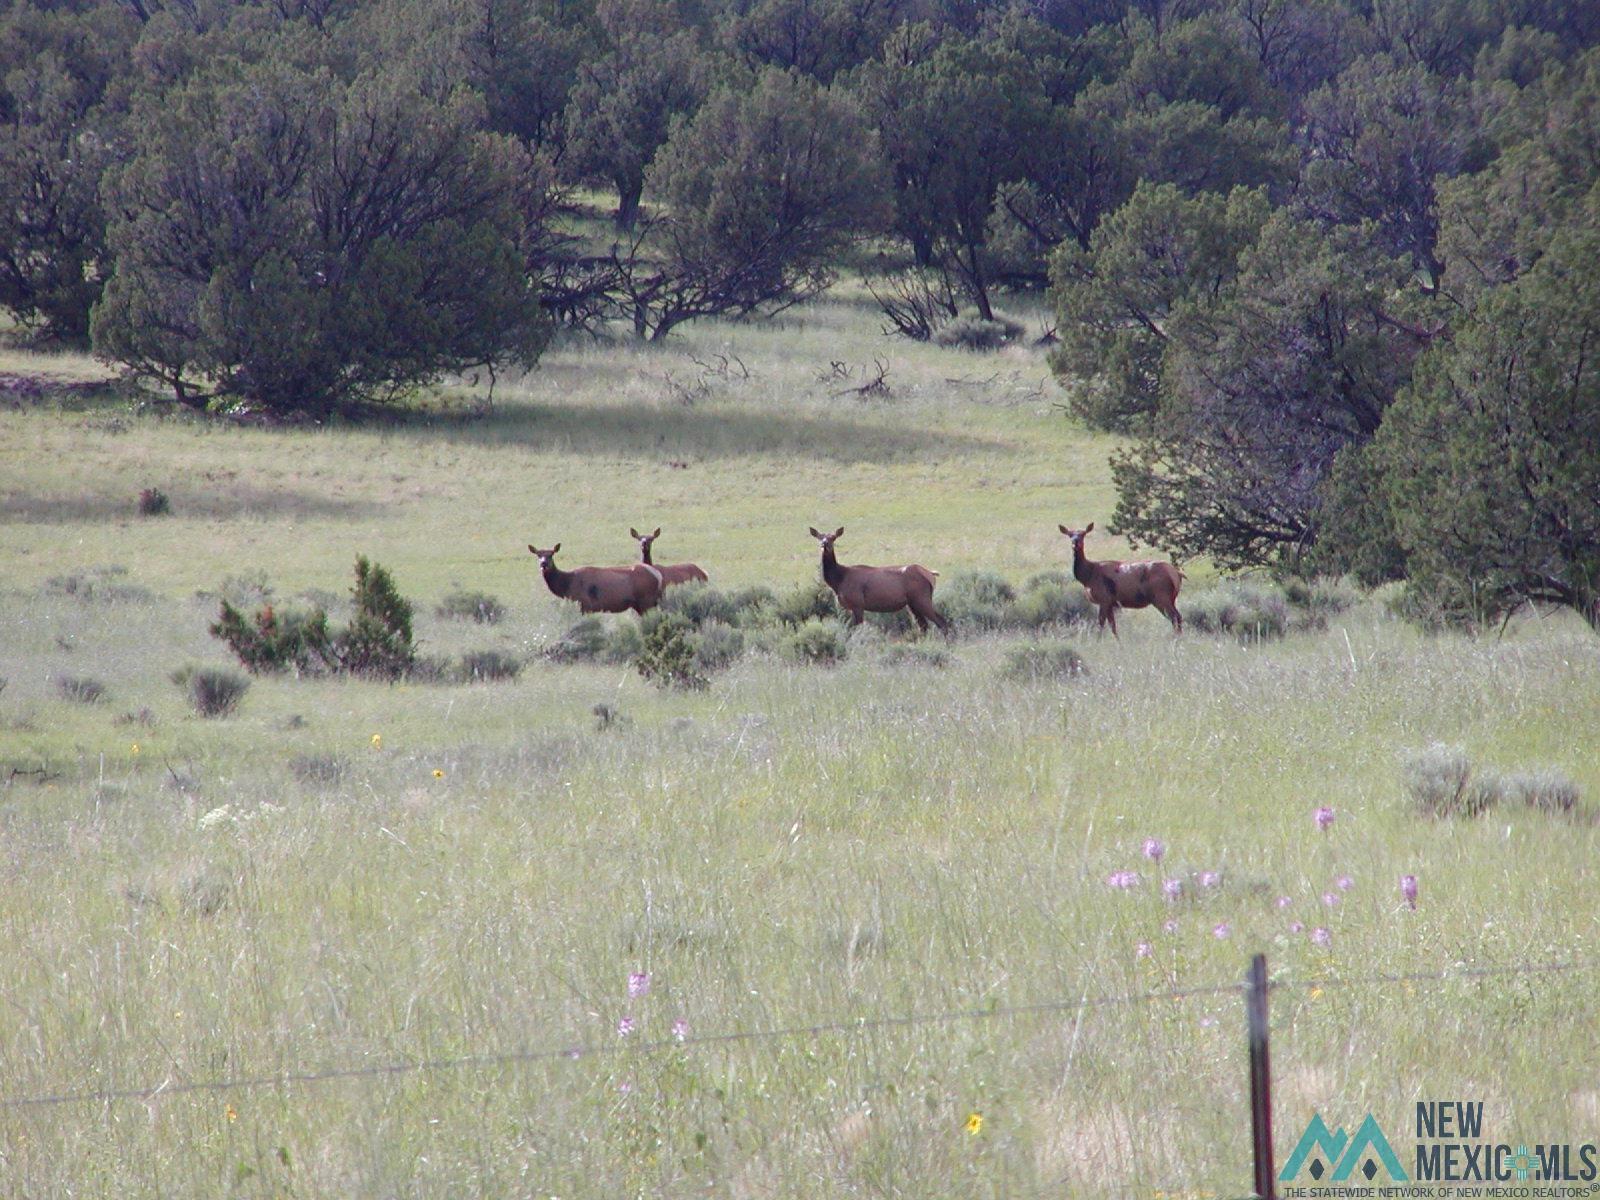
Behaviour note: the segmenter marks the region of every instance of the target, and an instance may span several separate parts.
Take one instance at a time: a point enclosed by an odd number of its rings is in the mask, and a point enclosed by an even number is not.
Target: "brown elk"
[[[693,562],[668,565],[656,565],[663,579],[663,586],[668,586],[696,581],[708,582],[708,574]],[[652,566],[652,543],[661,535],[662,529],[658,527],[648,535],[641,534],[636,529],[630,528],[630,535],[638,542],[641,552],[641,562]]]
[[[537,557],[546,585],[555,596],[577,602],[582,613],[634,611],[641,615],[658,604],[664,586],[661,572],[652,566],[640,563],[622,567],[581,567],[571,571],[564,571],[555,566],[554,557],[561,547],[558,542],[552,549],[542,550],[530,545],[529,550]]]
[[[1185,574],[1171,563],[1158,561],[1126,562],[1115,561],[1095,562],[1088,559],[1083,548],[1085,536],[1095,528],[1092,521],[1084,530],[1072,530],[1063,525],[1057,527],[1072,541],[1074,560],[1074,577],[1085,587],[1091,601],[1098,607],[1100,628],[1108,624],[1117,637],[1115,611],[1119,608],[1131,609],[1153,606],[1170,620],[1176,633],[1182,633],[1182,618],[1175,603]]]
[[[909,608],[921,631],[926,631],[930,620],[948,635],[951,623],[933,607],[933,593],[938,573],[916,564],[887,567],[838,564],[833,545],[845,532],[842,526],[833,533],[824,534],[811,527],[810,532],[821,544],[823,579],[836,595],[841,605],[851,613],[852,624],[861,625],[866,611],[887,613]]]

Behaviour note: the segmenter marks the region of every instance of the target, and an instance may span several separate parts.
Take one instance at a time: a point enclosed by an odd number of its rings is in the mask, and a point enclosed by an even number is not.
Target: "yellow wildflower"
[[[228,1122],[232,1123],[236,1121],[238,1117],[237,1109],[230,1103],[225,1106],[225,1116]]]
[[[375,749],[382,749],[382,735],[379,733],[374,733],[371,738],[371,746]]]
[[[969,1114],[965,1123],[965,1128],[968,1133],[972,1135],[976,1135],[981,1132],[984,1121],[983,1115],[975,1111]]]
[[[436,779],[440,779],[444,778],[445,772],[441,769],[436,768],[433,772],[433,777]]]
[[[139,743],[135,742],[131,744],[130,753],[135,756],[139,755],[141,751]]]
[[[1313,986],[1309,993],[1309,998],[1313,1000],[1319,999],[1323,994],[1323,989],[1319,986]]]

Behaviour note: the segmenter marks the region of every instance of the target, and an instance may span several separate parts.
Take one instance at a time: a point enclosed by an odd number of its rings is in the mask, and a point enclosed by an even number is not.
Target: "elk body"
[[[852,624],[861,625],[866,611],[885,613],[908,609],[923,632],[931,621],[948,634],[951,623],[933,607],[933,594],[937,573],[919,565],[880,567],[838,564],[833,545],[845,530],[841,527],[832,534],[824,534],[811,527],[810,532],[821,543],[823,579],[836,595],[841,605],[851,614]]]
[[[656,565],[652,563],[652,543],[661,535],[662,529],[658,527],[648,535],[641,534],[635,529],[630,528],[630,534],[638,542],[641,552],[641,563],[648,565],[655,565],[662,577],[664,586],[668,586],[696,581],[704,582],[708,581],[708,574],[695,563],[684,563],[668,565]]]
[[[561,548],[559,542],[550,550],[541,550],[529,544],[529,550],[537,557],[546,585],[557,597],[577,602],[582,613],[634,611],[641,615],[658,604],[664,585],[662,573],[653,566],[643,563],[622,567],[581,567],[571,571],[563,571],[554,564],[554,556]]]
[[[1171,563],[1158,561],[1126,562],[1115,561],[1095,562],[1088,559],[1083,548],[1085,536],[1095,528],[1092,521],[1084,530],[1072,530],[1063,525],[1059,525],[1060,532],[1072,540],[1074,577],[1085,587],[1091,601],[1099,609],[1099,627],[1109,624],[1113,634],[1117,636],[1115,613],[1118,608],[1131,609],[1154,606],[1172,623],[1175,632],[1182,633],[1182,620],[1176,602],[1184,574]]]

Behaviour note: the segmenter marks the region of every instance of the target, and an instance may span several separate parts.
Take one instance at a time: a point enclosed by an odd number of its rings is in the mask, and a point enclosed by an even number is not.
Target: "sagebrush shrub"
[[[1509,802],[1521,804],[1545,813],[1557,815],[1569,815],[1577,808],[1582,796],[1576,784],[1561,771],[1553,768],[1535,770],[1507,773],[1501,777],[1504,796]]]
[[[186,694],[191,706],[202,717],[210,718],[226,716],[235,711],[250,686],[249,679],[232,670],[212,667],[186,667],[173,674],[172,679]]]
[[[1283,594],[1288,603],[1302,610],[1312,622],[1323,622],[1352,608],[1360,601],[1360,593],[1355,584],[1345,577],[1320,576],[1308,581],[1296,578],[1288,580],[1283,584]]]
[[[887,667],[919,667],[942,669],[949,665],[950,655],[940,647],[921,643],[885,642],[872,648],[872,660]]]
[[[300,755],[290,760],[289,769],[296,779],[303,784],[315,786],[327,786],[339,783],[348,774],[349,766],[348,761],[336,755],[324,754],[320,755]]]
[[[1024,328],[1020,322],[1004,317],[988,320],[975,315],[964,315],[948,322],[933,333],[932,341],[939,346],[974,351],[990,351],[999,349],[1020,337]]]
[[[798,626],[781,641],[778,647],[780,654],[792,661],[810,665],[833,665],[843,660],[848,653],[845,633],[836,622],[813,618]]]
[[[708,673],[726,669],[741,657],[745,648],[744,634],[737,628],[719,621],[708,621],[701,625],[691,640],[693,648],[695,665],[702,672]]]
[[[1407,756],[1403,768],[1406,790],[1416,808],[1423,814],[1438,817],[1479,815],[1497,799],[1494,788],[1473,787],[1473,772],[1470,760],[1462,748],[1437,742]]]
[[[93,568],[87,572],[50,577],[46,582],[46,587],[50,592],[88,603],[147,603],[156,599],[155,593],[140,585],[115,581],[127,574],[126,569],[118,564]]]
[[[523,665],[521,660],[495,649],[486,649],[462,654],[459,673],[461,678],[467,682],[498,681],[516,679]]]
[[[445,596],[435,610],[435,615],[442,619],[471,620],[480,624],[496,624],[504,617],[504,607],[494,596],[476,591],[455,591]]]
[[[758,624],[767,617],[767,611],[775,600],[772,591],[764,587],[747,588],[736,592],[721,592],[705,582],[696,581],[668,588],[663,595],[659,608],[665,612],[681,615],[697,627],[711,621],[730,626]]]
[[[1187,628],[1195,632],[1229,634],[1247,642],[1280,638],[1288,632],[1290,621],[1288,602],[1281,590],[1272,585],[1251,581],[1233,580],[1179,599],[1179,606]]]
[[[1009,678],[1022,681],[1077,677],[1087,673],[1087,665],[1075,648],[1063,642],[1053,641],[1023,643],[1008,650],[1002,664],[1002,674]]]
[[[567,628],[557,639],[545,647],[544,654],[549,660],[559,663],[569,663],[591,661],[599,657],[606,650],[607,638],[603,622],[598,617],[586,616]]]
[[[56,680],[57,689],[64,698],[78,703],[89,704],[97,703],[104,699],[107,693],[107,686],[102,682],[89,676],[65,675]]]
[[[631,664],[635,662],[644,647],[644,628],[639,622],[625,621],[614,626],[603,643],[599,656],[601,661],[614,665]]]
[[[772,606],[773,618],[781,624],[798,627],[812,620],[829,618],[838,614],[838,609],[834,594],[826,584],[819,580],[798,587],[778,597]]]
[[[1003,624],[1008,627],[1032,630],[1083,623],[1096,616],[1096,610],[1087,598],[1083,588],[1074,581],[1069,583],[1035,576],[1003,611]]]
[[[158,488],[150,487],[141,490],[138,499],[138,512],[144,516],[155,516],[170,513],[170,501],[166,494]]]
[[[992,630],[1000,628],[1004,624],[1007,607],[1016,600],[1016,593],[1008,581],[994,571],[955,571],[939,584],[935,598],[936,607],[955,624],[967,629]]]

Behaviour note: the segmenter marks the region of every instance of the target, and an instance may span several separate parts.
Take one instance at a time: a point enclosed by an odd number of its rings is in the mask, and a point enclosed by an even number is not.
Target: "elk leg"
[[[914,607],[910,610],[918,626],[920,632],[925,634],[928,628],[928,621],[920,611]]]
[[[1102,610],[1102,621],[1108,623],[1112,632],[1114,637],[1121,639],[1116,627],[1115,609],[1116,605],[1110,605]]]
[[[850,610],[852,619],[850,623],[854,626],[860,626],[864,621],[864,607],[862,608],[854,608]]]
[[[1174,603],[1162,609],[1164,614],[1172,624],[1174,629],[1175,634],[1181,634],[1183,627],[1182,617]]]

